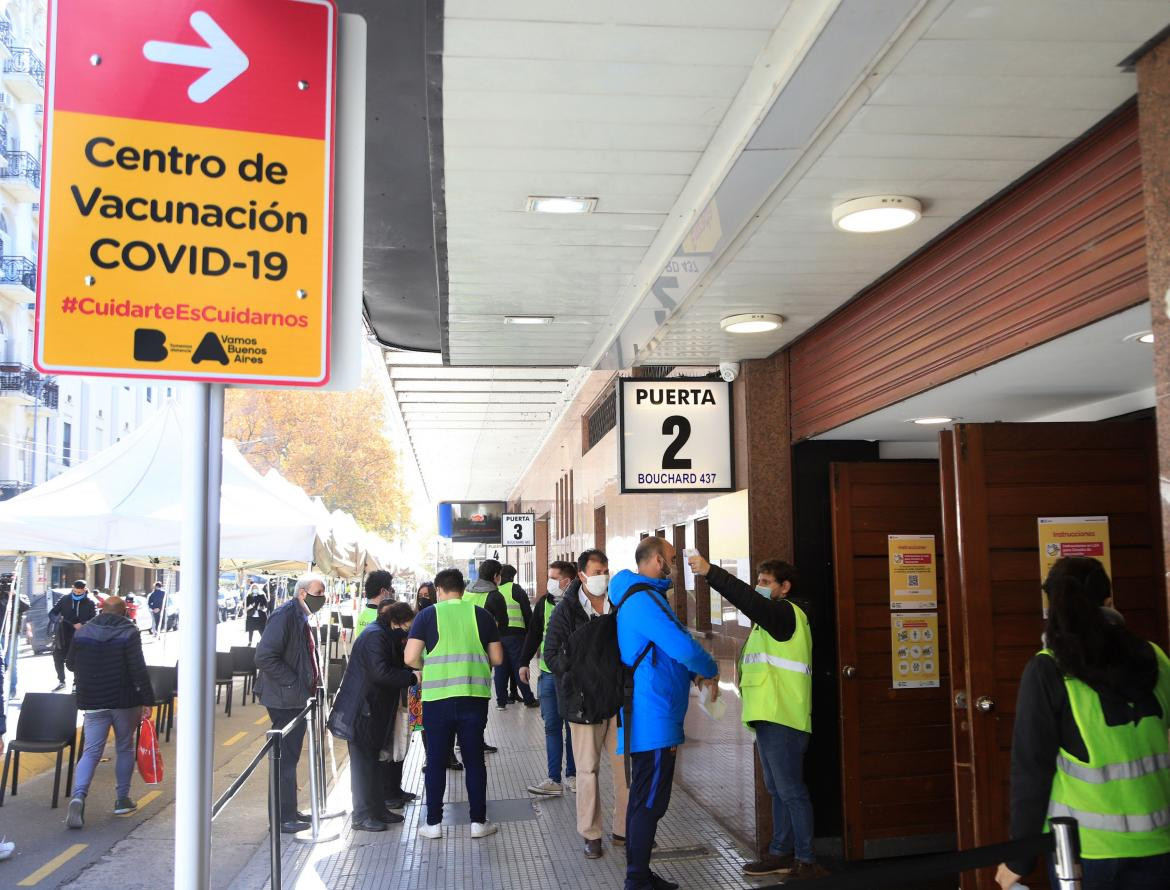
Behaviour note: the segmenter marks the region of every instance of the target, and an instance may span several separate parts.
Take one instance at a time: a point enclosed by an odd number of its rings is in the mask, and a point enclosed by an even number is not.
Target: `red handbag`
[[[146,713],[141,721],[137,754],[137,764],[140,775],[146,784],[158,784],[162,782],[164,769],[156,731],[150,716]]]

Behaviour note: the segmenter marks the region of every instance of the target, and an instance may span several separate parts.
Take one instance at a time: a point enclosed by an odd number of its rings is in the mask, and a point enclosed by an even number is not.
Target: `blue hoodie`
[[[664,594],[671,586],[671,579],[652,579],[624,569],[609,581],[609,598],[616,605],[621,605],[631,587],[637,584],[650,584],[654,590],[634,594],[629,603],[621,607],[617,614],[618,638],[622,661],[630,667],[649,642],[654,644],[635,671],[631,751],[635,753],[676,746],[684,741],[683,725],[689,701],[690,685],[695,674],[708,678],[718,675],[718,667],[712,656],[695,641],[674,614]],[[624,753],[624,731],[618,731],[617,753]]]

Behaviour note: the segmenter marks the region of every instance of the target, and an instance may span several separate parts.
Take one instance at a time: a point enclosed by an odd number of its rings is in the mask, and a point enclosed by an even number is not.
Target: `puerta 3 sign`
[[[332,0],[164,0],[143,6],[119,0],[53,0],[50,10],[36,350],[38,368],[49,373],[89,373],[227,382],[319,385],[328,379],[337,12]]]
[[[618,402],[620,418],[619,453],[621,488],[622,493],[697,492],[725,492],[733,489],[733,462],[730,382],[685,378],[654,379],[642,378],[622,378],[620,382]]]

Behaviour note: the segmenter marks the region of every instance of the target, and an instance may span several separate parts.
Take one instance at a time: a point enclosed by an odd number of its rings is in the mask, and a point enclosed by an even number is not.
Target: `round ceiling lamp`
[[[835,206],[832,213],[832,223],[838,230],[854,233],[871,233],[895,230],[912,224],[922,217],[922,205],[917,199],[907,196],[879,195],[855,199]]]
[[[783,317],[779,315],[770,313],[745,313],[723,318],[720,322],[721,330],[727,333],[740,334],[760,333],[773,331],[781,327],[783,322]]]

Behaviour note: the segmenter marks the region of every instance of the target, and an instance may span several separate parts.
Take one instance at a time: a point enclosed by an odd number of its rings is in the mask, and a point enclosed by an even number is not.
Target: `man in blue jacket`
[[[643,538],[635,553],[638,573],[622,570],[609,582],[609,597],[617,608],[618,641],[623,663],[635,668],[632,713],[622,712],[623,729],[618,736],[618,753],[625,753],[626,723],[629,727],[632,774],[626,824],[627,864],[625,890],[674,890],[678,885],[650,872],[650,857],[658,822],[668,809],[678,746],[684,741],[683,726],[693,680],[709,686],[712,699],[718,695],[718,666],[712,657],[693,639],[675,615],[665,595],[670,586],[675,547],[660,537]],[[628,593],[636,585],[647,585],[652,589]]]

